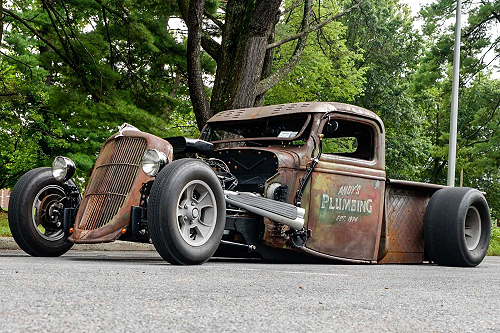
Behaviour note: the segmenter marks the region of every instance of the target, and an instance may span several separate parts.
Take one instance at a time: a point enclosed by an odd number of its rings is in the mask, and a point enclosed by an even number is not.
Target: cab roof
[[[331,102],[300,102],[259,107],[229,110],[220,112],[215,115],[208,120],[208,123],[227,121],[239,121],[276,116],[303,113],[324,113],[335,112],[355,115],[374,120],[383,126],[381,119],[373,112],[358,106],[343,103]]]

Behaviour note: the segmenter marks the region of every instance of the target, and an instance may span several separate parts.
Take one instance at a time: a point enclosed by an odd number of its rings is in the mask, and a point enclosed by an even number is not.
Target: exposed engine
[[[231,190],[235,189],[238,184],[237,178],[230,172],[229,168],[225,162],[219,159],[213,158],[203,159],[206,163],[210,165],[217,175],[221,183],[223,189],[231,191]]]
[[[250,192],[259,194],[264,197],[265,184],[268,179],[278,172],[278,160],[275,154],[270,152],[250,149],[225,149],[214,152],[208,156],[212,157],[206,162],[212,163],[218,167],[214,169],[220,178],[226,180],[226,190],[232,190],[242,192]],[[227,187],[230,177],[235,177],[236,181],[236,185],[231,188]]]

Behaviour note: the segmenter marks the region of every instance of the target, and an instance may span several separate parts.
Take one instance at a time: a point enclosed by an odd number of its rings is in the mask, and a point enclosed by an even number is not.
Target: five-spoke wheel
[[[192,180],[182,189],[177,208],[177,213],[179,232],[186,243],[193,246],[200,246],[206,243],[210,238],[216,225],[215,220],[217,216],[217,208],[214,194],[210,187],[204,181],[198,180]]]
[[[148,202],[148,219],[150,236],[155,247],[159,253],[164,259],[173,264],[201,264],[210,258],[219,246],[225,226],[225,201],[223,191],[219,181],[213,170],[205,163],[199,160],[191,159],[181,159],[173,162],[160,171],[153,184]]]

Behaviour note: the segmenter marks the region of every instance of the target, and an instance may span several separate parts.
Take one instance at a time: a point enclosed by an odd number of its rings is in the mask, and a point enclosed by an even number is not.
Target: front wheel
[[[484,258],[487,252],[491,234],[491,222],[489,208],[485,198],[479,191],[469,188],[446,188],[438,191],[431,197],[425,213],[424,224],[424,236],[425,248],[431,260],[439,265],[448,266],[472,267],[478,265]]]
[[[211,168],[204,162],[192,159],[180,159],[166,166],[158,175],[154,181],[148,201],[148,219],[150,235],[153,243],[158,252],[164,259],[172,264],[181,265],[187,265],[200,264],[206,261],[214,254],[220,243],[225,226],[225,210],[226,206],[223,191],[217,176]]]
[[[28,172],[20,178],[14,187],[10,197],[8,213],[9,226],[14,239],[21,249],[33,256],[51,257],[55,256],[59,256],[67,252],[73,245],[64,235],[62,223],[62,214],[64,210],[64,206],[61,199],[66,196],[64,188],[65,184],[54,179],[52,175],[51,168],[38,168]]]

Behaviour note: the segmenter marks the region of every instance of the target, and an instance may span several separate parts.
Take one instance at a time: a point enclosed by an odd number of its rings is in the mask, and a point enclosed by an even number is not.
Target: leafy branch
[[[303,37],[313,32],[342,17],[348,14],[361,5],[365,0],[359,0],[359,1],[341,13],[335,15],[312,27],[310,27],[297,34],[282,39],[274,43],[267,45],[267,49],[275,48],[281,45],[289,42]]]

